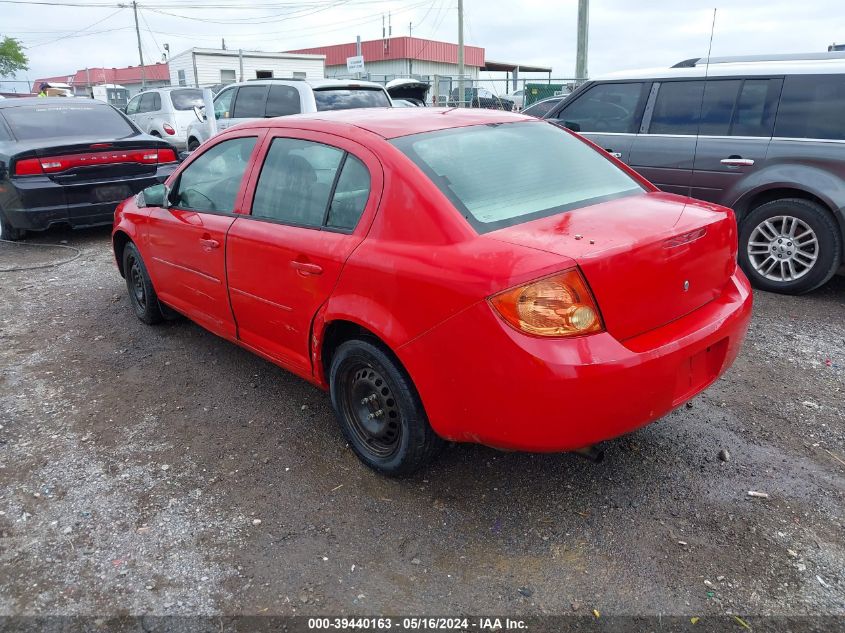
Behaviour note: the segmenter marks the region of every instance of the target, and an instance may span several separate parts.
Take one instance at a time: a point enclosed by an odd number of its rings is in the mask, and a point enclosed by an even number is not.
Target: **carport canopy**
[[[506,62],[498,62],[485,60],[485,65],[479,70],[491,72],[505,72],[506,83],[509,79],[512,84],[512,90],[517,91],[519,71],[531,73],[547,73],[550,81],[553,68],[549,67],[530,65],[525,65]]]
[[[489,61],[485,60],[485,65],[481,69],[482,71],[499,72],[507,72],[511,73],[515,72],[546,73],[551,74],[553,68],[549,67],[503,62]]]

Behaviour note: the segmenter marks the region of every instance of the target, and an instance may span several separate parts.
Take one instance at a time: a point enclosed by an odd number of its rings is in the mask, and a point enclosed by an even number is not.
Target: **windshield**
[[[2,115],[6,120],[14,135],[20,141],[62,137],[95,138],[120,138],[136,134],[134,130],[122,115],[109,106],[86,103],[81,99],[66,105],[27,106],[2,109]]]
[[[314,90],[314,95],[318,111],[381,107],[390,107],[391,103],[383,89],[358,88],[350,89],[333,88],[331,89]]]
[[[600,153],[576,137],[554,125],[539,121],[472,126],[397,138],[391,142],[418,165],[453,203],[479,233],[483,233],[595,203],[643,191],[642,187],[630,176]]]
[[[182,89],[171,91],[170,96],[173,106],[177,110],[191,110],[195,107],[202,107],[204,103],[201,89]]]

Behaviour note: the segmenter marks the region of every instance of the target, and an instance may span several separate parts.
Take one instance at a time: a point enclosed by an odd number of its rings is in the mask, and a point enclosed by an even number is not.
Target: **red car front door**
[[[261,169],[254,170],[245,202],[251,215],[238,217],[229,231],[227,245],[227,274],[231,301],[241,342],[303,375],[310,375],[309,338],[311,323],[316,312],[329,296],[348,257],[363,238],[377,206],[382,186],[380,165],[374,155],[356,143],[338,137],[296,130],[284,130],[285,136],[271,135],[266,140]]]
[[[242,203],[245,186],[244,175],[252,155],[257,149],[259,139],[254,131],[234,138],[230,136],[208,147],[179,173],[174,183],[169,208],[152,208],[146,230],[146,238],[150,272],[157,294],[161,300],[213,332],[231,339],[236,338],[236,330],[227,294],[225,276],[225,252],[226,234],[233,223]]]

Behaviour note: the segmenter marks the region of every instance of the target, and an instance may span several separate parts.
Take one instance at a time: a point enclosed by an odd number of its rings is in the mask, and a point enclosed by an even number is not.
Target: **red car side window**
[[[231,213],[233,209],[250,156],[257,141],[257,137],[240,137],[221,142],[210,148],[195,160],[180,174],[178,182],[171,198],[177,208],[205,211]]]
[[[371,194],[371,178],[369,170],[361,160],[343,149],[310,140],[280,137],[273,140],[267,153],[256,185],[251,212],[251,217],[297,226],[328,229],[344,232],[353,232],[361,217]]]

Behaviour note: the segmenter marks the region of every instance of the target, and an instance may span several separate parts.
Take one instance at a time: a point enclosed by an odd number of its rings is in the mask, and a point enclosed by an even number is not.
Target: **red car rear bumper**
[[[577,449],[630,432],[661,417],[696,395],[717,379],[734,362],[750,321],[752,302],[750,285],[738,268],[720,297],[687,315],[657,329],[621,342],[606,332],[574,339],[544,339],[527,336],[508,327],[484,301],[454,316],[399,349],[399,354],[414,380],[434,429],[443,437],[457,441],[476,442],[504,449],[551,452]]]

